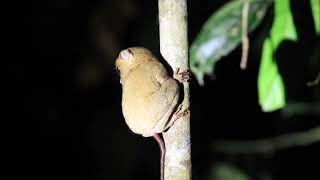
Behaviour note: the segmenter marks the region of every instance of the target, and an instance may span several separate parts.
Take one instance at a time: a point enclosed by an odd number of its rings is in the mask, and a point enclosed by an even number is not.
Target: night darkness
[[[144,138],[131,132],[125,123],[121,113],[121,85],[113,64],[120,50],[131,46],[143,46],[148,48],[160,57],[157,13],[158,9],[157,0],[94,0],[90,1],[60,0],[47,0],[45,1],[32,1],[29,13],[24,16],[23,21],[31,32],[31,49],[23,60],[14,62],[8,67],[14,82],[12,94],[24,103],[12,104],[14,110],[13,117],[19,119],[27,119],[25,130],[30,136],[22,135],[21,139],[25,141],[21,149],[17,150],[22,158],[28,158],[21,165],[23,169],[30,168],[28,172],[32,177],[47,180],[66,179],[105,180],[109,179],[122,180],[159,179],[159,147],[152,138]],[[262,23],[250,36],[251,48],[249,54],[248,69],[244,71],[239,68],[241,53],[240,47],[217,63],[214,77],[205,77],[206,86],[200,87],[194,79],[191,83],[191,123],[193,180],[208,180],[211,169],[220,162],[231,163],[255,180],[270,180],[300,179],[313,180],[320,179],[319,165],[320,161],[319,142],[311,145],[288,148],[265,154],[235,155],[212,152],[211,145],[215,140],[222,139],[236,140],[266,138],[288,133],[304,131],[320,125],[319,114],[302,114],[284,117],[281,111],[270,113],[263,113],[258,103],[257,78],[263,40],[267,35],[273,19],[273,12],[271,7]],[[285,83],[288,102],[320,103],[319,85],[310,88],[304,84],[314,79],[320,69],[319,58],[320,42],[315,33],[311,12],[308,1],[293,1],[291,6],[299,38],[298,42],[287,41],[283,42],[275,55],[282,62],[277,62]],[[193,41],[206,19],[226,1],[218,0],[193,1],[188,0],[189,44]],[[316,56],[316,62],[312,63]]]

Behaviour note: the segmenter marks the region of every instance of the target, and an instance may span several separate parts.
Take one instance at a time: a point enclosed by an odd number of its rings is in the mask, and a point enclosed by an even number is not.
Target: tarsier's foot
[[[180,104],[175,113],[173,114],[172,118],[174,119],[178,119],[188,114],[189,112],[189,108],[182,109],[183,105],[184,104]]]
[[[176,68],[176,72],[175,70],[173,77],[175,79],[181,83],[188,82],[190,82],[190,71],[188,70],[180,72],[180,68]]]
[[[166,129],[172,126],[176,120],[188,114],[189,112],[189,108],[182,109],[183,105],[184,104],[180,104],[177,109],[173,114],[170,120],[167,125],[166,125],[164,129]]]

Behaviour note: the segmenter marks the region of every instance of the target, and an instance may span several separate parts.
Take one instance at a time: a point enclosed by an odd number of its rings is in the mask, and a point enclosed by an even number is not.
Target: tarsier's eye
[[[116,67],[116,71],[118,75],[120,75],[120,71],[118,67]]]

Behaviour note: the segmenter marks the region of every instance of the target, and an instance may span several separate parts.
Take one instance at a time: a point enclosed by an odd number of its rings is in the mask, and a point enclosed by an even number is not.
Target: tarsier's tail
[[[160,158],[160,180],[164,180],[164,166],[165,150],[165,146],[164,142],[160,136],[158,135],[160,134],[154,134],[153,136],[156,141],[158,142],[160,149],[161,153]]]

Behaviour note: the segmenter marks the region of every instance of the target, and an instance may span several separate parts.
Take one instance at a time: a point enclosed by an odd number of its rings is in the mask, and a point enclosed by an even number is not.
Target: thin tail
[[[165,150],[165,146],[164,142],[160,136],[159,136],[156,132],[153,136],[155,140],[156,140],[159,145],[161,153],[160,156],[160,180],[164,180],[164,166]]]

